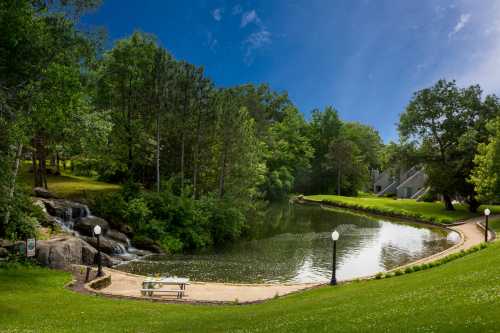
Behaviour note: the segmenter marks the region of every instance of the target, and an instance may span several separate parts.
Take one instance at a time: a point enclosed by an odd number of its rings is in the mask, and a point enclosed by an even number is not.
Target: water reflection
[[[291,282],[295,283],[328,281],[331,274],[332,250],[331,232],[335,229],[340,232],[340,238],[337,244],[337,275],[339,280],[349,279],[373,274],[377,272],[387,270],[441,251],[453,245],[457,241],[456,237],[449,237],[447,232],[437,228],[430,228],[415,224],[389,220],[337,210],[325,209],[314,206],[290,205],[286,204],[273,205],[254,221],[248,233],[253,240],[240,242],[213,252],[199,254],[151,257],[146,260],[132,262],[118,269],[140,274],[155,273],[188,277],[193,280],[204,281],[257,283],[266,282]]]

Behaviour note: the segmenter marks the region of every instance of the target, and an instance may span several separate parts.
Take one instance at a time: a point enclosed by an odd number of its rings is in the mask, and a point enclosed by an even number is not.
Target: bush
[[[424,202],[429,202],[429,203],[437,201],[437,197],[436,194],[431,191],[429,191],[424,194],[424,195],[420,197],[420,200]]]

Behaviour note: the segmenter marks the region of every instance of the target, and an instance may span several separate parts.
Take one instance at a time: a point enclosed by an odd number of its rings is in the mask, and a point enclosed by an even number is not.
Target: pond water
[[[167,256],[157,255],[130,262],[116,268],[124,271],[145,275],[152,273],[166,275],[187,277],[195,281],[231,282],[236,283],[305,283],[330,281],[332,265],[332,248],[331,231],[336,230],[341,234],[337,244],[337,279],[342,280],[366,276],[402,265],[444,250],[459,241],[458,234],[438,228],[334,209],[285,203],[272,205],[255,220],[249,233],[252,240],[238,242],[224,248],[204,253]]]

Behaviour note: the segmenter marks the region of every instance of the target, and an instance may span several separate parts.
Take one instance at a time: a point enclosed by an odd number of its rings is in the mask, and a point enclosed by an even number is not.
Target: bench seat
[[[140,290],[142,295],[147,295],[152,296],[154,292],[155,293],[173,293],[177,294],[177,298],[183,298],[181,297],[185,294],[185,290],[179,289],[142,289]]]

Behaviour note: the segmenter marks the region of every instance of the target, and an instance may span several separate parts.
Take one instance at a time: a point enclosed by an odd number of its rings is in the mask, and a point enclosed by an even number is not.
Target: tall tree
[[[497,118],[489,123],[488,128],[490,135],[488,142],[479,144],[477,153],[474,159],[475,166],[471,174],[470,181],[474,186],[478,200],[485,202],[496,202],[500,201],[500,118]]]
[[[482,102],[480,86],[473,86],[461,89],[457,87],[454,81],[440,80],[432,87],[417,92],[400,118],[399,130],[403,143],[414,142],[418,148],[418,152],[427,174],[429,183],[437,193],[441,193],[447,210],[453,210],[452,198],[457,196],[463,198],[469,205],[470,211],[476,211],[479,205],[476,199],[473,186],[467,181],[473,167],[473,159],[478,143],[484,140],[486,131],[485,123],[494,116],[498,109],[493,102]]]

